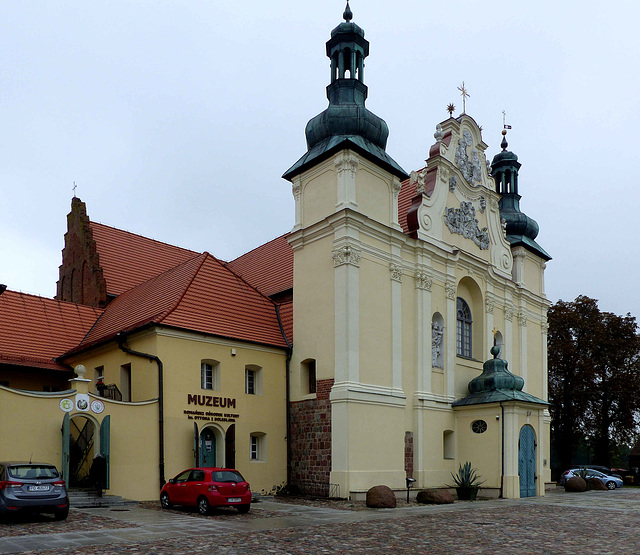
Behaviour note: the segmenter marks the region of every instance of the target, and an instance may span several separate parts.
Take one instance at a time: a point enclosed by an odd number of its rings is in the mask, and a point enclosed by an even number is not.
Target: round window
[[[477,420],[472,423],[471,428],[472,426],[472,431],[479,434],[484,433],[487,429],[487,425],[486,421],[482,420]]]

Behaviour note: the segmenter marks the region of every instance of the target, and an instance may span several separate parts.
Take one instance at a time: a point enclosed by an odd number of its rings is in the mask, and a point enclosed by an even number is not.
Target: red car
[[[169,509],[174,505],[195,506],[201,514],[207,514],[211,507],[235,506],[240,514],[249,513],[252,496],[249,485],[237,470],[221,468],[206,468],[193,468],[183,471],[164,485],[161,491],[160,500],[163,508]]]

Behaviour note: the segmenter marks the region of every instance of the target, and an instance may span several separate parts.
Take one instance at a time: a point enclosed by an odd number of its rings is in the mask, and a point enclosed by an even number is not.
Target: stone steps
[[[136,505],[137,501],[125,499],[119,496],[103,494],[100,498],[94,490],[84,490],[72,489],[68,491],[70,507],[74,508],[121,507],[131,505]]]

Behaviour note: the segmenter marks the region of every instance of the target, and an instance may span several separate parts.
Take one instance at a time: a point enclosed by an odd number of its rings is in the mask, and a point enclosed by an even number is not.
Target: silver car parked
[[[594,478],[600,479],[606,486],[609,490],[612,490],[623,487],[623,481],[621,477],[617,475],[613,475],[589,468],[585,468],[587,479]],[[579,476],[583,468],[576,468],[565,471],[562,477],[562,485],[564,485],[568,479],[574,476]]]
[[[55,466],[47,463],[19,462],[0,462],[0,515],[14,514],[19,512],[52,513],[57,520],[63,520],[67,518],[69,510],[69,501],[65,483]]]

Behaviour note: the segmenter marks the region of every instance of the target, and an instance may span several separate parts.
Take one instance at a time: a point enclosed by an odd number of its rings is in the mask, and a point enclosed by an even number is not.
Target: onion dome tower
[[[537,222],[522,212],[519,204],[521,197],[518,193],[518,173],[521,165],[516,154],[507,150],[506,128],[502,132],[503,136],[501,144],[502,151],[494,157],[491,165],[492,175],[495,181],[497,191],[501,196],[499,203],[500,215],[506,222],[506,229],[507,239],[512,246],[522,246],[545,260],[552,259],[545,250],[536,243],[535,239],[540,231]]]
[[[522,391],[525,382],[523,378],[512,373],[508,369],[508,363],[504,360],[497,357],[501,349],[494,345],[490,351],[494,358],[484,362],[482,374],[472,379],[468,385],[469,396],[456,401],[451,406],[464,406],[511,401],[517,401],[548,405],[548,403],[532,395]]]
[[[331,79],[327,89],[329,107],[308,122],[305,130],[308,152],[282,176],[288,180],[341,150],[351,149],[379,165],[402,180],[409,176],[385,151],[389,131],[386,122],[364,107],[369,88],[364,84],[364,61],[369,53],[369,42],[364,38],[365,34],[362,28],[351,21],[353,15],[348,2],[343,15],[345,21],[339,24],[331,33],[331,38],[326,44],[326,53],[331,61]]]

